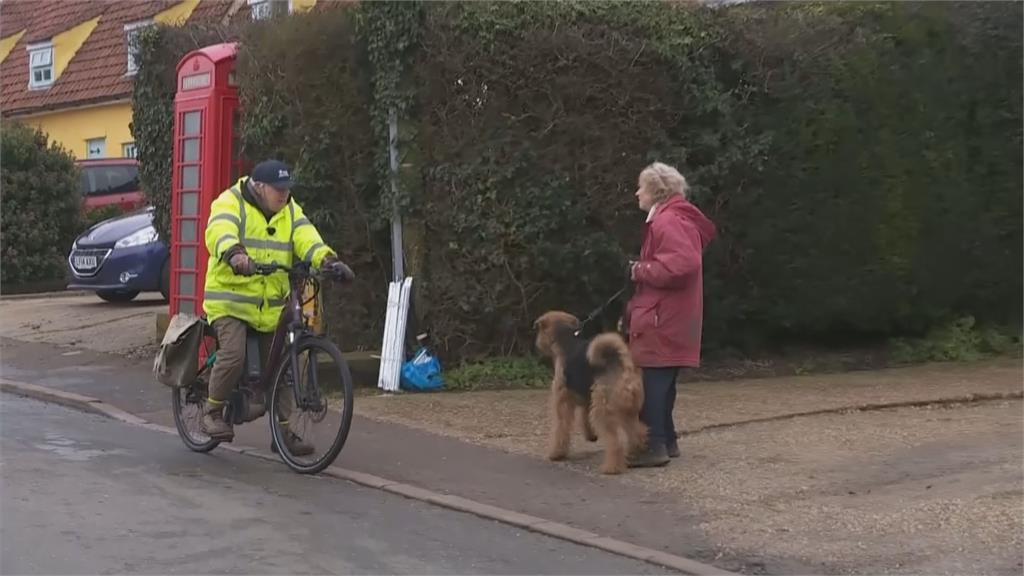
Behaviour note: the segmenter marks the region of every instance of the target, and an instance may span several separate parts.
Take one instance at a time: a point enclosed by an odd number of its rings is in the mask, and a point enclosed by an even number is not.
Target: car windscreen
[[[103,165],[82,167],[80,179],[82,195],[87,196],[93,196],[133,192],[141,190],[137,165]]]

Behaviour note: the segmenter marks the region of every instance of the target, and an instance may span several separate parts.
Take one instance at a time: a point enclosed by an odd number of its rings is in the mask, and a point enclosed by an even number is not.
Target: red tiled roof
[[[43,0],[34,3],[36,16],[32,20],[25,39],[28,43],[44,41],[76,25],[101,15],[104,11],[105,3],[101,1],[90,0],[74,2],[54,2],[50,0]]]
[[[220,23],[227,14],[231,6],[236,0],[203,0],[195,9],[189,19],[189,22],[208,24]],[[241,0],[243,4],[244,8],[244,0]]]
[[[231,15],[230,22],[231,26],[243,26],[251,21],[251,8],[246,1],[234,14]]]
[[[33,13],[32,4],[28,2],[9,0],[0,4],[0,38],[5,38],[27,29],[27,25]]]
[[[83,105],[127,98],[131,95],[133,77],[127,75],[127,46],[124,28],[126,24],[147,20],[181,0],[152,0],[144,2],[133,0],[5,0],[3,4],[4,36],[18,32],[7,20],[9,3],[17,11],[31,5],[31,13],[22,13],[22,23],[27,31],[0,66],[0,105],[4,116]],[[45,40],[97,16],[101,17],[97,26],[76,53],[61,76],[47,89],[29,90],[29,77],[27,44],[34,41]],[[215,14],[219,10],[222,18],[231,4],[231,0],[202,0],[189,18],[217,21]]]

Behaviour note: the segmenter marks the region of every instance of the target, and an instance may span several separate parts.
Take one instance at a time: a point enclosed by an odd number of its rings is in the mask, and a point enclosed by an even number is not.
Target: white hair
[[[685,178],[675,167],[659,162],[655,162],[644,168],[640,175],[640,180],[650,183],[652,196],[655,202],[662,202],[672,195],[677,194],[686,199],[689,190],[689,186]]]

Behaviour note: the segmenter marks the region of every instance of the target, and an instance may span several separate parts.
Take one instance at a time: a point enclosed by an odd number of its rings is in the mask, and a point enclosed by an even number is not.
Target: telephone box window
[[[194,269],[196,266],[196,249],[193,247],[182,247],[180,251],[180,267],[186,269]]]
[[[182,272],[179,278],[179,295],[184,296],[195,296],[195,274],[192,273]]]
[[[182,84],[181,89],[185,91],[203,88],[210,86],[211,80],[210,73],[204,73],[196,74],[183,77],[181,83]]]
[[[184,166],[182,169],[182,190],[194,190],[199,188],[199,166]]]
[[[196,223],[192,220],[182,220],[180,223],[181,240],[187,242],[196,242]]]
[[[184,192],[182,195],[182,216],[194,216],[198,215],[198,192]]]
[[[199,135],[201,123],[201,111],[192,111],[184,114],[184,135]]]
[[[182,158],[182,162],[197,162],[199,159],[199,139],[195,138],[190,138],[183,141]]]

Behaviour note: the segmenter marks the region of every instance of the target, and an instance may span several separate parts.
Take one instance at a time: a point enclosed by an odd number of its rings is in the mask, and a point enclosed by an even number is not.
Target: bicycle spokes
[[[278,373],[271,404],[273,411],[271,423],[275,444],[280,450],[281,457],[293,470],[304,473],[316,473],[331,463],[344,445],[352,419],[352,389],[351,376],[346,363],[333,343],[320,338],[308,337],[297,344],[297,349]],[[329,407],[330,394],[338,394],[344,401],[339,405],[336,401]]]
[[[322,421],[327,409],[327,400],[320,383],[317,354],[314,350],[307,350],[296,356],[300,376],[297,380],[293,379],[296,406],[298,410],[316,422]]]

